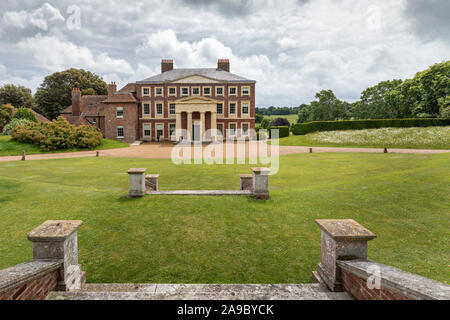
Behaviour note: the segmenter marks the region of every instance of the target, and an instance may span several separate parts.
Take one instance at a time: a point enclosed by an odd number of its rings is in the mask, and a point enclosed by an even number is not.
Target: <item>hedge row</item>
[[[426,119],[423,118],[419,119],[391,119],[369,120],[332,121],[321,121],[296,124],[292,128],[293,135],[303,135],[314,132],[321,131],[352,130],[372,129],[381,128],[387,128],[391,127],[398,128],[421,127],[438,126],[446,126],[450,125],[450,119]]]
[[[279,138],[288,137],[290,134],[290,127],[288,126],[272,126],[274,127],[270,127],[268,131],[269,131],[269,135],[271,138],[272,132],[272,130],[274,130],[278,129],[279,131]]]
[[[92,126],[84,126],[76,127],[67,122],[63,117],[58,117],[57,120],[50,123],[30,123],[12,128],[9,132],[9,134],[15,141],[34,144],[40,146],[41,149],[49,151],[50,150],[76,148],[92,148],[96,147],[101,143],[102,137],[100,130]]]

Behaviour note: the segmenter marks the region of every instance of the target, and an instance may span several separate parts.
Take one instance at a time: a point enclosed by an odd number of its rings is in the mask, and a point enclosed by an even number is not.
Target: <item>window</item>
[[[219,125],[219,123],[215,126],[217,126],[217,135],[219,136],[223,136],[223,124],[220,123]]]
[[[123,107],[117,107],[116,112],[116,117],[119,118],[123,118]]]
[[[229,110],[230,114],[236,114],[236,103],[230,103],[229,108],[230,106]]]
[[[117,138],[124,138],[124,130],[123,126],[118,126],[117,129]]]
[[[229,126],[229,136],[235,136],[236,132],[236,124],[234,123],[230,123]]]
[[[247,123],[243,123],[242,126],[242,135],[244,136],[248,136],[248,134],[249,124]]]
[[[170,124],[169,125],[169,132],[171,137],[173,137],[175,134],[176,128],[176,124],[172,124],[174,123]]]
[[[207,87],[203,88],[203,94],[204,96],[208,96],[211,95],[211,89],[210,87]]]
[[[242,106],[242,114],[244,114],[248,115],[249,111],[249,104],[247,103],[243,103]]]
[[[156,135],[159,141],[159,138],[163,138],[164,134],[164,128],[162,124],[157,124],[156,129]]]
[[[175,108],[175,104],[170,104],[169,107],[169,112],[170,114],[174,114],[176,113]]]
[[[197,86],[196,88],[192,88],[192,95],[199,95],[200,94],[200,90]]]
[[[216,95],[219,96],[223,96],[223,92],[224,88],[222,87],[216,87]]]
[[[163,105],[161,103],[157,103],[159,104],[156,104],[156,112],[158,115],[162,115],[163,111]]]
[[[144,104],[143,111],[144,115],[150,115],[150,104]]]
[[[242,87],[242,95],[249,95],[250,89],[250,87]]]
[[[176,88],[174,87],[170,87],[169,90],[169,95],[172,96],[176,96]]]
[[[163,96],[163,88],[161,87],[156,87],[155,90],[155,95],[158,96]]]
[[[149,124],[144,124],[143,127],[144,136],[146,137],[150,137],[151,135],[151,125]]]
[[[145,96],[149,96],[150,94],[150,89],[148,88],[143,88],[143,95]]]
[[[185,87],[183,87],[182,90],[182,95],[184,96],[188,96],[189,94],[189,88]]]
[[[230,87],[229,90],[229,94],[232,95],[236,95],[236,91],[237,93],[236,88],[237,87]]]
[[[223,104],[217,104],[217,114],[223,114]]]
[[[95,126],[96,122],[96,119],[94,118],[93,117],[92,122]]]

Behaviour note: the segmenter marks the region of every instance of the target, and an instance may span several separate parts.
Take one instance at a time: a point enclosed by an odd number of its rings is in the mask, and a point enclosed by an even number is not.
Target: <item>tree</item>
[[[361,100],[352,105],[352,114],[355,119],[381,119],[404,118],[410,116],[410,110],[404,110],[399,106],[397,96],[398,98],[398,92],[397,90],[402,83],[402,80],[394,80],[390,81],[384,81],[363,91],[361,96]]]
[[[18,86],[11,84],[6,84],[0,88],[0,104],[5,104],[9,103],[13,106],[18,108],[19,107],[27,107],[31,108],[35,106],[34,105],[31,88],[29,89],[23,86]]]
[[[36,117],[34,113],[33,113],[31,109],[24,107],[20,107],[15,113],[12,118],[13,119],[24,119],[28,120],[32,122],[38,122]]]
[[[273,126],[290,126],[290,122],[285,118],[277,118],[273,120],[270,125]]]
[[[350,118],[350,105],[347,103],[338,99],[334,94],[332,90],[323,90],[315,95],[317,101],[312,101],[309,108],[309,112],[308,121],[321,121],[344,120]]]
[[[38,105],[39,111],[45,116],[50,119],[56,118],[62,110],[71,105],[71,92],[74,87],[79,88],[84,95],[103,95],[107,94],[107,85],[101,77],[83,69],[76,69],[72,68],[61,72],[56,72],[46,77],[38,89],[35,95],[35,99]]]
[[[261,123],[264,118],[263,116],[259,114],[255,114],[255,123]]]
[[[11,119],[13,115],[14,110],[12,106],[6,105],[0,105],[0,130],[2,130],[5,125],[10,122]]]
[[[302,103],[301,108],[298,113],[298,118],[297,123],[301,123],[308,122],[309,120],[310,110],[310,106],[308,105],[303,104]]]

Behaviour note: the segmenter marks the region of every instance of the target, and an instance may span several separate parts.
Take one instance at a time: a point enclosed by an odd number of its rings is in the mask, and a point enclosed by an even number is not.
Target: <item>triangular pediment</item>
[[[218,80],[204,76],[198,75],[192,75],[172,81],[170,82],[172,83],[221,83]]]
[[[184,104],[182,103],[189,104],[197,104],[214,103],[218,103],[218,101],[214,99],[205,97],[200,97],[188,97],[179,99],[174,102],[178,104]]]

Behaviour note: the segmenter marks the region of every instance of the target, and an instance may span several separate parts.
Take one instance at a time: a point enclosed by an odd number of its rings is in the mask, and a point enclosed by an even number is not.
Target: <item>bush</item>
[[[76,127],[70,124],[62,117],[58,117],[57,120],[50,123],[31,123],[11,129],[9,133],[14,139],[20,142],[29,143],[38,145],[41,149],[49,151],[50,150],[75,148],[93,148],[99,145],[102,139],[102,134],[98,129],[92,126],[86,126]]]
[[[268,129],[270,125],[270,123],[268,119],[264,118],[261,122],[261,128],[266,129]]]
[[[314,132],[321,131],[351,130],[373,129],[394,127],[399,128],[419,127],[440,126],[445,126],[450,125],[450,119],[436,119],[391,119],[369,120],[334,121],[323,121],[303,123],[294,125],[292,131],[294,135],[303,135]]]
[[[446,119],[450,119],[450,106],[448,107],[447,107],[443,109],[442,108],[441,114],[441,118]]]
[[[290,122],[285,118],[277,118],[273,120],[270,125],[272,127],[290,126]]]
[[[5,126],[4,127],[2,132],[4,136],[9,134],[10,130],[18,126],[22,126],[30,123],[32,122],[26,119],[13,119]]]
[[[26,119],[32,122],[38,122],[36,117],[32,110],[28,108],[24,107],[20,107],[14,114],[12,118],[15,119]]]
[[[10,122],[14,111],[13,107],[8,105],[0,105],[0,130],[3,130],[4,126]]]
[[[290,134],[290,127],[288,126],[276,126],[274,127],[270,127],[269,132],[269,136],[271,137],[273,128],[274,129],[278,129],[279,131],[279,138],[288,137]]]

